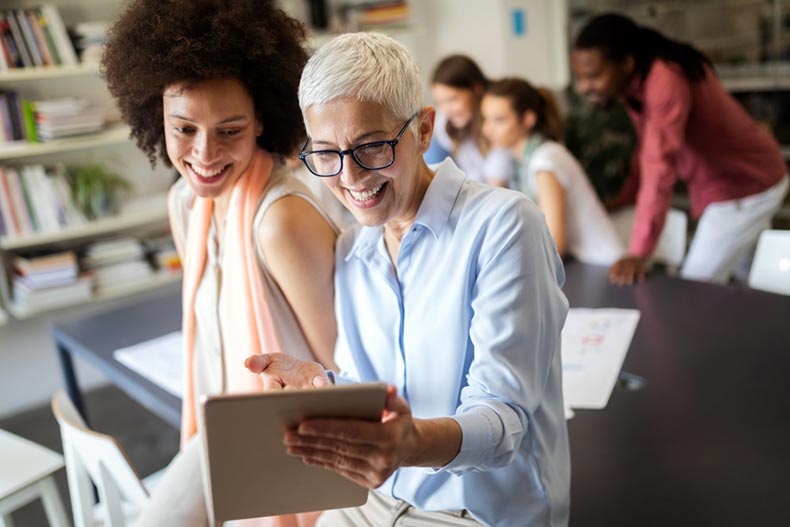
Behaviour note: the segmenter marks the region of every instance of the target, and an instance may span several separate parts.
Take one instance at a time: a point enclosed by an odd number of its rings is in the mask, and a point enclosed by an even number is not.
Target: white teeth
[[[207,171],[200,168],[194,165],[190,165],[193,171],[202,177],[206,178],[210,178],[215,176],[222,172],[225,168],[225,166],[212,171]]]
[[[359,192],[348,189],[355,200],[364,202],[369,200],[379,192],[383,186],[383,183],[375,187],[367,190],[363,192]]]

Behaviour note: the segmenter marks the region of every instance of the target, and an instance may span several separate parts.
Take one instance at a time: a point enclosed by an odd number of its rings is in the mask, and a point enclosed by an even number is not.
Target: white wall
[[[432,39],[431,45],[415,50],[421,62],[431,65],[423,73],[427,83],[433,66],[444,56],[454,53],[464,53],[476,60],[486,75],[493,78],[509,75],[525,77],[536,84],[558,89],[564,88],[569,82],[568,47],[568,16],[566,0],[428,0],[418,3],[422,6],[415,14],[415,23],[418,28],[427,32]],[[515,34],[513,18],[516,10],[522,14],[524,22],[524,32],[520,35]]]
[[[22,321],[12,321],[7,325],[0,327],[0,418],[20,412],[26,409],[46,404],[54,391],[63,386],[58,360],[50,332],[50,326],[55,317],[48,316]],[[75,361],[78,378],[82,386],[90,389],[106,382],[102,375],[81,361]]]
[[[468,55],[478,62],[486,75],[493,78],[509,75],[526,77],[534,83],[558,90],[563,89],[569,83],[568,40],[568,0],[411,0],[412,21],[411,29],[385,31],[408,47],[414,55],[421,70],[427,95],[432,71],[438,61],[449,54],[460,53]],[[280,0],[281,5],[291,14],[303,20],[307,20],[307,11],[302,0]],[[524,21],[524,34],[514,35],[513,17],[515,11],[520,11]],[[322,37],[314,41],[319,45],[328,40]],[[336,4],[341,0],[331,0],[329,5]]]

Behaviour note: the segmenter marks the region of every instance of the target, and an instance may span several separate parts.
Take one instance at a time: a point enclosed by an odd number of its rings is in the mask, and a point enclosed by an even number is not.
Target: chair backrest
[[[129,462],[122,448],[114,438],[90,430],[66,394],[59,390],[52,397],[52,409],[60,428],[74,519],[77,526],[93,526],[97,520],[94,516],[94,492],[91,483],[95,484],[99,494],[99,508],[105,525],[125,527],[124,501],[136,509],[142,508],[148,500],[148,494],[143,483]]]
[[[782,294],[790,295],[790,230],[764,230],[759,238],[757,247],[750,271],[748,282],[750,287]]]
[[[686,253],[687,231],[688,220],[685,212],[677,209],[669,209],[663,230],[652,255],[652,260],[663,263],[672,268],[678,268],[682,263]],[[636,211],[634,207],[629,207],[612,214],[612,220],[622,241],[627,245],[630,241]]]

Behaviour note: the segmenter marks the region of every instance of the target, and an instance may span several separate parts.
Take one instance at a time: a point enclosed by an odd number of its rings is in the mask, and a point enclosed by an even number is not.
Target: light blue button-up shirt
[[[468,181],[449,158],[439,165],[411,228],[402,239],[395,269],[385,247],[382,227],[356,226],[340,235],[337,244],[336,277],[336,308],[339,330],[335,358],[345,378],[361,381],[381,381],[394,385],[408,401],[415,418],[453,417],[461,426],[463,437],[460,452],[453,461],[439,469],[401,467],[377,490],[427,511],[466,509],[484,525],[516,527],[566,525],[568,521],[570,481],[569,449],[562,396],[560,335],[569,305],[560,287],[564,281],[563,267],[541,212],[521,193]]]

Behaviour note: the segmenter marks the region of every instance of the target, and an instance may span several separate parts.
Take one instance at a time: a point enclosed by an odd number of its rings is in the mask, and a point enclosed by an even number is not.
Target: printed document
[[[114,351],[113,355],[115,359],[148,380],[177,397],[181,398],[183,393],[182,384],[182,331],[176,331],[160,337],[131,346]]]
[[[601,309],[571,308],[562,332],[563,395],[566,407],[581,409],[601,409],[605,407],[621,369],[622,364],[634,334],[640,315],[638,310],[609,308]]]

